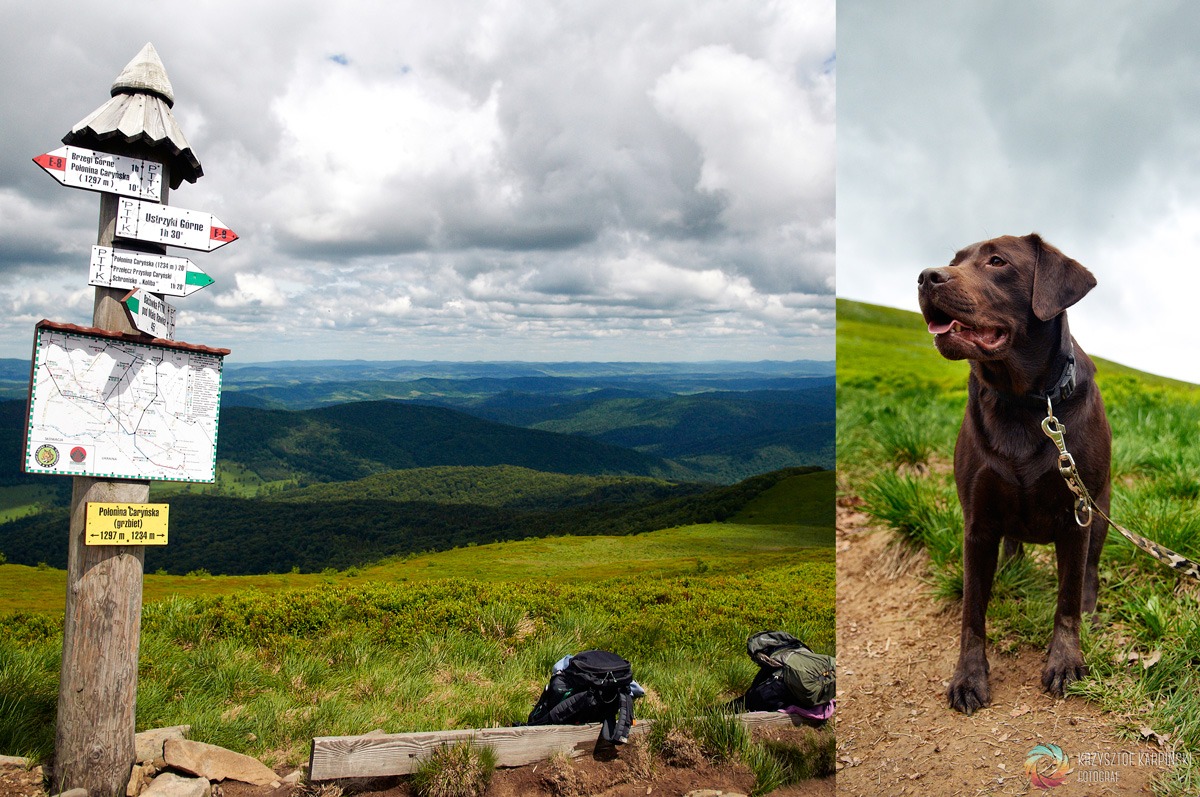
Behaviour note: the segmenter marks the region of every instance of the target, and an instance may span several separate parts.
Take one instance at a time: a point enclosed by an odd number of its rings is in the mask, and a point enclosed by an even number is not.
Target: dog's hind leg
[[[1023,558],[1025,553],[1023,543],[1020,541],[1004,536],[1001,561],[1006,561]]]
[[[1107,521],[1093,513],[1088,538],[1087,561],[1083,587],[1082,611],[1090,616],[1094,628],[1099,622],[1095,613],[1097,608],[1099,583],[1098,566],[1103,547],[1106,541],[1109,526]],[[1109,511],[1111,487],[1106,485],[1097,501],[1097,506],[1107,515]]]

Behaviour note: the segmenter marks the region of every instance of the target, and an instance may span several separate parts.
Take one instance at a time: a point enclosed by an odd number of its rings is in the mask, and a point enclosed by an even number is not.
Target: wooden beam
[[[533,726],[354,736],[317,737],[313,739],[309,777],[312,781],[404,775],[413,773],[419,764],[439,747],[468,742],[474,747],[490,747],[496,752],[497,766],[510,767],[522,766],[546,760],[558,752],[575,758],[596,749],[601,724],[595,723],[580,726]],[[754,712],[737,715],[737,719],[749,728],[805,724],[801,718],[774,712]],[[632,728],[631,737],[645,733],[653,722],[649,720],[641,720]]]

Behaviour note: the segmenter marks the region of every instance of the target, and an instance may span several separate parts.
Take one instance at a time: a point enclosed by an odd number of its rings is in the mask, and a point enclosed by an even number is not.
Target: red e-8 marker
[[[115,155],[72,146],[65,146],[48,153],[44,153],[33,158],[34,162],[60,183],[67,186],[134,197],[157,202],[161,196],[162,174],[162,165],[154,161]]]

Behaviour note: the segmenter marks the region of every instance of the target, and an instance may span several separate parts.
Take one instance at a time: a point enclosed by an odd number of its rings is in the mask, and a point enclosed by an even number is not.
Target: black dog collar
[[[1027,395],[1042,404],[1048,401],[1055,403],[1070,399],[1076,388],[1076,360],[1072,344],[1067,353],[1067,358],[1062,371],[1057,381],[1045,391],[1040,393],[1032,392]]]

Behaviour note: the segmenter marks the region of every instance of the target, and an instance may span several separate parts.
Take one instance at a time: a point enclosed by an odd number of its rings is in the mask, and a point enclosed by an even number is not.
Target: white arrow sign
[[[237,239],[238,235],[212,214],[203,212],[156,204],[132,199],[120,198],[118,207],[115,236],[204,251],[211,251]]]
[[[186,258],[115,249],[111,247],[93,246],[89,275],[89,284],[97,287],[142,288],[153,293],[177,296],[187,296],[213,283],[213,279]]]
[[[160,298],[138,288],[125,297],[123,301],[128,309],[135,328],[153,337],[174,340],[176,308]]]
[[[62,184],[67,186],[140,198],[157,202],[161,195],[163,165],[153,161],[127,157],[70,146],[65,146],[51,152],[36,156],[33,161]]]

